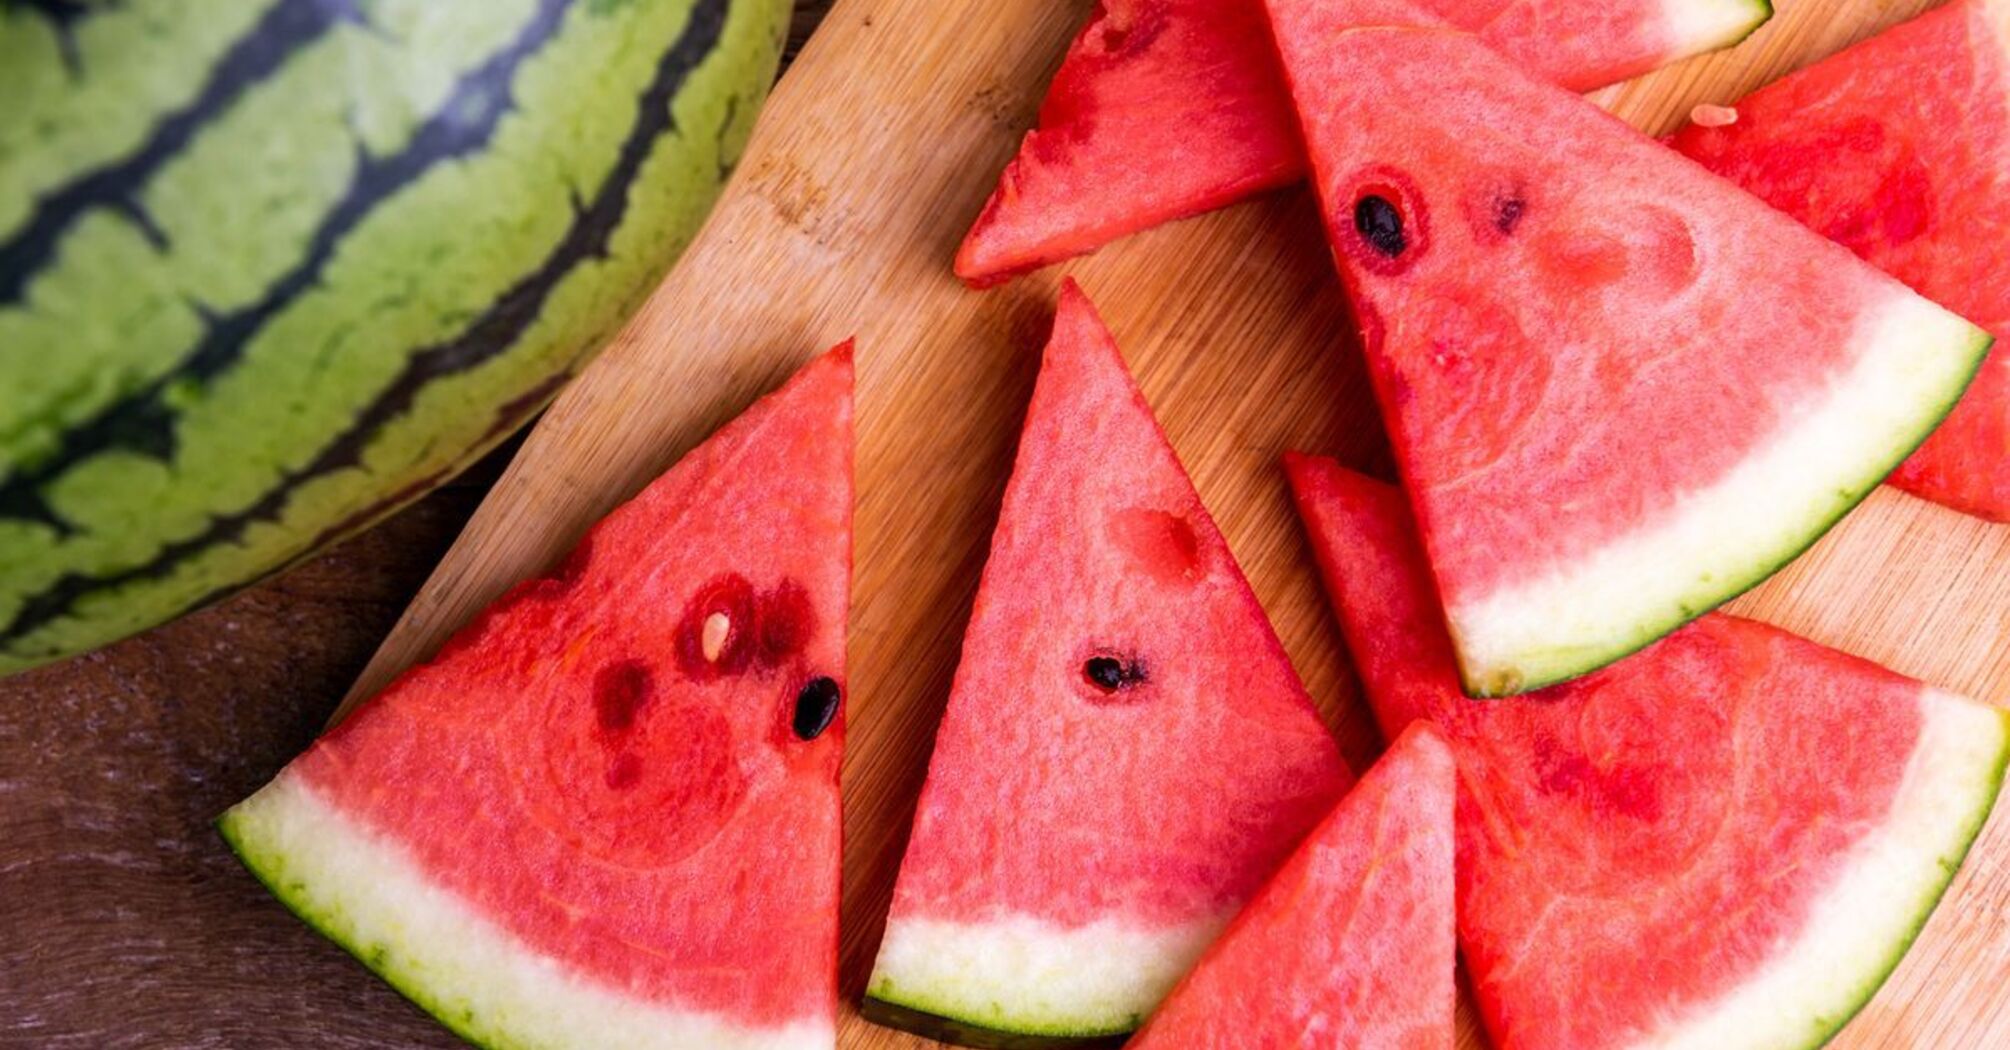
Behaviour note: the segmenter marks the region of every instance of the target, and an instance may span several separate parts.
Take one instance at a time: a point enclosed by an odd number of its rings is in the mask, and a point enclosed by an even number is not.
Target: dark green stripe
[[[319,476],[358,465],[362,452],[384,426],[407,413],[419,393],[429,384],[473,369],[511,349],[537,320],[554,290],[579,263],[609,256],[611,239],[628,211],[630,188],[660,139],[678,130],[671,106],[692,72],[713,52],[722,36],[731,0],[699,0],[678,39],[660,58],[651,81],[637,100],[637,115],[621,146],[616,164],[591,200],[577,202],[569,227],[538,267],[509,289],[455,338],[415,352],[400,372],[352,422],[328,442],[308,465],[284,475],[281,482],[244,510],[215,518],[195,537],[165,547],[153,559],[134,568],[106,576],[65,575],[28,601],[0,633],[0,643],[18,638],[63,615],[80,598],[94,591],[168,575],[182,562],[218,544],[235,542],[247,527],[260,520],[276,520],[295,490]]]
[[[189,103],[163,117],[136,151],[40,196],[25,226],[0,244],[0,309],[20,304],[30,281],[53,257],[59,242],[80,217],[96,208],[109,208],[128,216],[157,248],[165,248],[164,238],[140,205],[140,194],[153,175],[182,151],[203,126],[341,22],[361,22],[354,0],[281,0],[219,57],[202,87]],[[75,60],[74,23],[92,9],[74,0],[39,0],[27,5],[42,10],[56,28],[73,75],[83,75]]]
[[[73,78],[81,76],[81,64],[75,40],[76,23],[92,13],[93,6],[80,0],[8,0],[8,9],[24,9],[41,15],[50,25],[55,34],[64,65]],[[4,280],[4,272],[0,272],[0,280]],[[0,296],[0,302],[5,302],[4,296]]]
[[[137,453],[167,462],[174,457],[177,410],[169,402],[168,391],[193,381],[206,383],[236,364],[267,323],[317,287],[339,244],[383,202],[445,163],[485,150],[503,116],[513,108],[511,85],[519,67],[554,34],[572,0],[540,0],[535,13],[509,45],[460,77],[442,105],[398,152],[379,157],[361,154],[348,187],[310,236],[305,255],[249,305],[224,313],[203,312],[204,334],[176,368],[104,408],[96,417],[69,430],[56,454],[0,481],[0,517],[39,522],[67,535],[69,527],[46,503],[41,491],[51,480],[93,457],[114,450]]]

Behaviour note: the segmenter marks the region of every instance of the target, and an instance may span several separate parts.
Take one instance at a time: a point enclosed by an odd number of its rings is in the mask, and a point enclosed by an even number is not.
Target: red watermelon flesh
[[[1306,840],[1173,991],[1128,1047],[1132,1050],[1265,1050],[1318,1046],[1368,1050],[1450,1050],[1454,1043],[1455,972],[1453,819],[1456,775],[1453,758],[1442,737],[1426,721],[1413,724]]]
[[[956,259],[957,275],[978,288],[1092,250],[1120,237],[1299,181],[1304,175],[1303,151],[1260,2],[1253,0],[1102,0],[1092,10],[1050,85],[1036,121],[968,235]],[[1582,91],[1615,82],[1688,55],[1734,43],[1770,16],[1767,0],[1624,0],[1603,4],[1493,0],[1434,0],[1426,5],[1447,21],[1466,28],[1537,74]]]
[[[2010,269],[2000,263],[2003,246],[2010,243],[2010,4],[2000,0],[1958,0],[1788,77],[1738,102],[1736,122],[1723,127],[1688,127],[1671,139],[1676,148],[1908,284],[1994,333],[2010,332]],[[1960,403],[1933,436],[1890,477],[1893,485],[1994,521],[2010,521],[2010,360],[1998,353],[1985,363]]]
[[[1467,35],[1397,23],[1367,24],[1346,0],[1271,0],[1287,76],[1300,110],[1335,256],[1351,297],[1398,462],[1417,511],[1469,693],[1516,693],[1585,673],[1633,651],[1763,579],[1821,535],[1924,439],[1957,399],[1990,343],[1987,334],[1576,96],[1526,77]]]
[[[1064,288],[965,639],[868,993],[874,1016],[968,1041],[1010,1043],[1103,1036],[1132,1030],[1335,799],[1347,779],[1338,754],[1254,596],[1088,300],[1070,283]]]
[[[1289,459],[1295,494],[1372,707],[1387,734],[1426,720],[1444,732],[1460,765],[1458,915],[1461,942],[1483,1018],[1501,1050],[1643,1047],[1725,1050],[1818,1046],[1843,1025],[1895,965],[1937,901],[1992,807],[2010,745],[2004,714],[1756,622],[1713,613],[1607,670],[1527,696],[1481,703],[1465,699],[1414,523],[1399,491],[1320,459]]]
[[[402,676],[219,822],[241,859],[291,908],[457,1032],[487,1046],[795,1049],[834,1046],[840,826],[838,789],[850,559],[852,367],[849,343],[813,362],[595,527],[554,575],[520,584],[447,644],[435,660]]]

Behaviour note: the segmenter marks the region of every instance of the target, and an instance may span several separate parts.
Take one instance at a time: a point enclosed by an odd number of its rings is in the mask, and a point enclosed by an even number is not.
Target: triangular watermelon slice
[[[1482,696],[1516,693],[1585,673],[1633,651],[1760,581],[1815,540],[1921,442],[1957,399],[1991,342],[1987,334],[1576,96],[1526,77],[1465,33],[1358,19],[1365,8],[1349,0],[1270,0],[1286,72],[1301,112],[1329,234],[1361,328],[1385,421],[1429,550],[1468,692]],[[1401,5],[1373,0],[1376,16]]]
[[[1500,1050],[1600,1050],[1621,1047],[1779,1050],[1820,1045],[1852,1016],[1895,966],[1952,878],[1994,803],[2010,746],[2006,714],[1755,622],[1713,613],[1601,673],[1524,697],[1481,703],[1463,697],[1425,560],[1400,492],[1322,459],[1289,460],[1295,493],[1378,722],[1392,735],[1422,719],[1438,726],[1460,764],[1458,928],[1482,1015]]]
[[[1290,103],[1276,70],[1275,52],[1259,0],[1100,0],[1074,41],[1050,86],[1037,119],[956,256],[956,274],[976,287],[990,285],[1170,220],[1195,215],[1301,179],[1306,168]],[[1618,0],[1595,4],[1557,0],[1429,0],[1426,6],[1451,23],[1477,31],[1486,42],[1536,74],[1580,91],[1613,83],[1683,57],[1736,43],[1771,16],[1770,0]]]
[[[402,676],[219,822],[236,853],[286,905],[464,1038],[493,1047],[791,1050],[834,1046],[840,825],[838,790],[851,539],[852,363],[849,343],[813,362],[595,527],[555,575],[520,584],[447,644],[435,660]]]
[[[1131,1031],[1336,798],[1347,779],[1336,749],[1233,558],[1086,297],[1065,285],[969,625],[868,992],[872,1018],[985,1046],[1102,1036]]]
[[[1997,334],[2010,332],[2010,269],[2000,262],[2010,239],[2010,1],[1958,0],[1756,92],[1737,104],[1734,124],[1687,128],[1672,138],[1676,148],[1918,290]],[[1998,352],[1987,362],[1947,421],[1889,478],[1893,485],[1994,521],[2010,521],[2010,357]]]
[[[1451,1050],[1455,1040],[1454,813],[1456,770],[1447,744],[1427,722],[1414,723],[1316,829],[1179,984],[1132,1042],[1128,1050],[1233,1050],[1240,1048],[1342,1047],[1352,1050]]]

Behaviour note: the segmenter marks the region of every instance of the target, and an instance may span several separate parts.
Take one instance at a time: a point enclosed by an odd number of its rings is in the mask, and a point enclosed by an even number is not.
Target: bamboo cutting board
[[[420,658],[511,583],[544,569],[588,526],[818,350],[857,334],[859,389],[857,537],[847,742],[842,1046],[857,1050],[935,1045],[860,1022],[852,1006],[866,979],[1052,308],[1055,271],[980,294],[960,287],[948,270],[955,247],[1025,126],[1087,3],[1061,0],[846,0],[836,6],[777,90],[739,174],[702,237],[637,318],[553,406],[356,685],[362,696]],[[1387,475],[1387,452],[1309,195],[1300,189],[1136,237],[1070,267],[1103,313],[1357,771],[1377,747],[1289,505],[1277,455],[1289,447],[1329,453]],[[1883,489],[1816,548],[1736,608],[1930,681],[2000,702],[2010,701],[2010,528],[1994,527]],[[2010,1047],[2010,818],[1997,818],[1903,966],[1837,1045],[1855,1047]],[[1596,96],[1624,117],[1659,133],[1698,101],[1724,101],[1928,6],[1921,0],[1786,0],[1782,13],[1743,46]],[[1484,1046],[1467,1013],[1462,1046]]]

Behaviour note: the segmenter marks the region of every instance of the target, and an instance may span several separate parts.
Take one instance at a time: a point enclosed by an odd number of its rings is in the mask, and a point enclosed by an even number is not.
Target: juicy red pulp
[[[838,784],[851,538],[852,362],[848,343],[811,362],[783,388],[749,408],[597,525],[553,574],[523,584],[304,754],[287,770],[326,805],[400,854],[439,895],[421,906],[454,900],[513,940],[507,948],[548,972],[603,989],[614,1000],[716,1016],[729,1025],[835,1027],[841,818]],[[432,974],[450,1003],[459,974]]]

